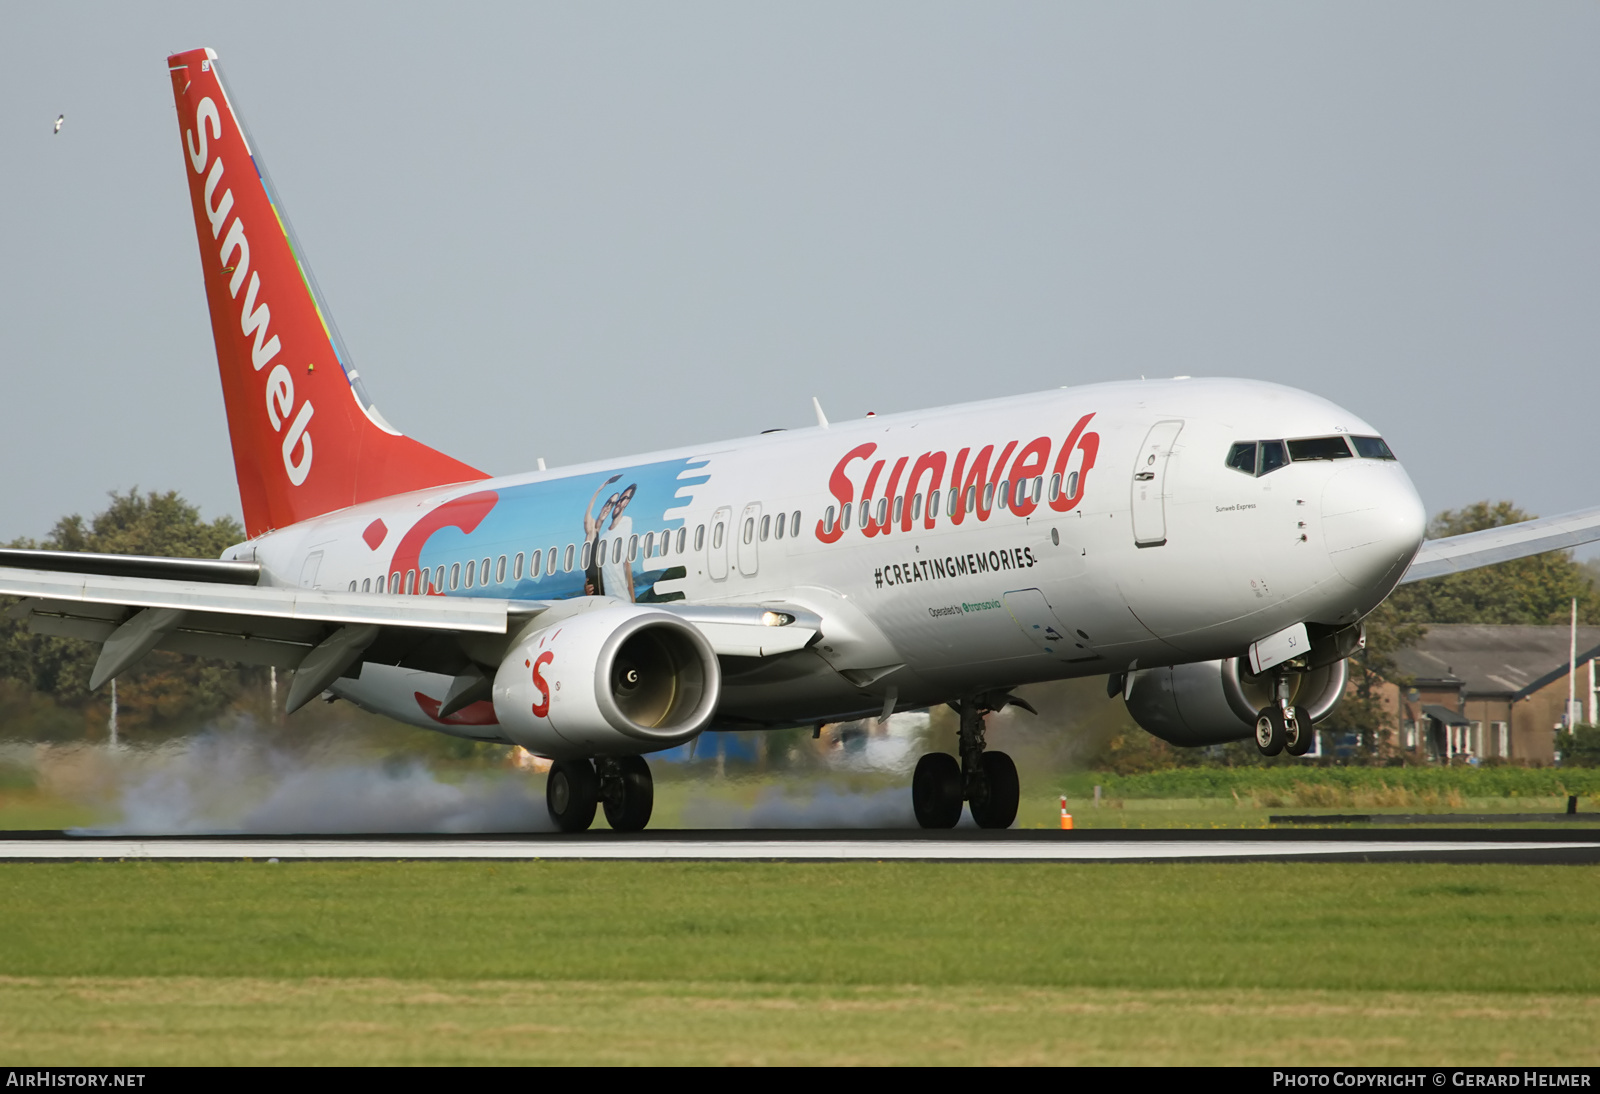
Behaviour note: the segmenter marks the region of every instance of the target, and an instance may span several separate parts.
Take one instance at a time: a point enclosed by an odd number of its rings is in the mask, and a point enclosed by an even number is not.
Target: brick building
[[[1395,655],[1400,672],[1412,681],[1406,686],[1386,685],[1384,703],[1397,714],[1399,750],[1421,761],[1464,762],[1468,757],[1501,758],[1531,763],[1551,763],[1555,758],[1568,695],[1568,673],[1571,631],[1565,626],[1430,624],[1423,639]],[[1577,700],[1581,707],[1580,720],[1594,718],[1600,641],[1600,627],[1577,628]]]

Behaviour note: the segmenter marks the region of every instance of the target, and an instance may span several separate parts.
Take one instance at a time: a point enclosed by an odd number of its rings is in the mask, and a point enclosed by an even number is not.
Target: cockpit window
[[[1236,442],[1230,449],[1225,463],[1229,468],[1258,477],[1287,465],[1290,459],[1281,439],[1257,442]]]
[[[1334,460],[1352,457],[1351,451],[1343,435],[1289,440],[1288,445],[1291,459],[1295,461]]]
[[[1256,456],[1257,446],[1256,442],[1241,442],[1233,445],[1227,457],[1226,466],[1233,469],[1253,476],[1256,472]]]
[[[1355,448],[1357,455],[1363,458],[1385,460],[1395,460],[1396,458],[1385,442],[1379,437],[1358,437],[1350,437]]]
[[[1385,442],[1379,437],[1347,437],[1338,435],[1312,438],[1233,443],[1224,462],[1230,469],[1259,477],[1285,466],[1290,462],[1346,459],[1354,455],[1369,459],[1392,460],[1396,458]]]

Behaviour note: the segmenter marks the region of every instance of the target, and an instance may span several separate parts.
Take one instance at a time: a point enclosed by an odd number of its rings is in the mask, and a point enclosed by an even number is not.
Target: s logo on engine
[[[541,718],[547,717],[550,705],[550,688],[541,673],[541,667],[553,662],[554,656],[553,651],[544,651],[531,664],[533,684],[542,696],[541,700],[532,704],[531,710],[535,716]]]

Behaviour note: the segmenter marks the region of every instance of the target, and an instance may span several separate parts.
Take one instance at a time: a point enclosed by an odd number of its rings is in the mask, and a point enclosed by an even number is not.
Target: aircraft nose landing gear
[[[1258,712],[1255,730],[1255,739],[1261,754],[1273,757],[1283,751],[1295,757],[1308,754],[1315,742],[1315,730],[1311,716],[1304,706],[1291,705],[1291,681],[1286,673],[1276,679],[1276,700]]]
[[[952,828],[959,821],[962,801],[966,801],[979,828],[1007,829],[1015,820],[1020,798],[1019,782],[1015,763],[1003,752],[985,750],[984,716],[1014,701],[1008,696],[967,696],[954,705],[960,716],[959,745],[960,763],[945,753],[929,753],[919,760],[913,778],[913,806],[919,825],[924,828]]]

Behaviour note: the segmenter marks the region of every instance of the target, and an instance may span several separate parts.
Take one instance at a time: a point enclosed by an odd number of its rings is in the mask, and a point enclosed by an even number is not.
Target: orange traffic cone
[[[1067,809],[1067,800],[1065,796],[1060,797],[1060,825],[1062,830],[1073,830],[1073,818]]]

